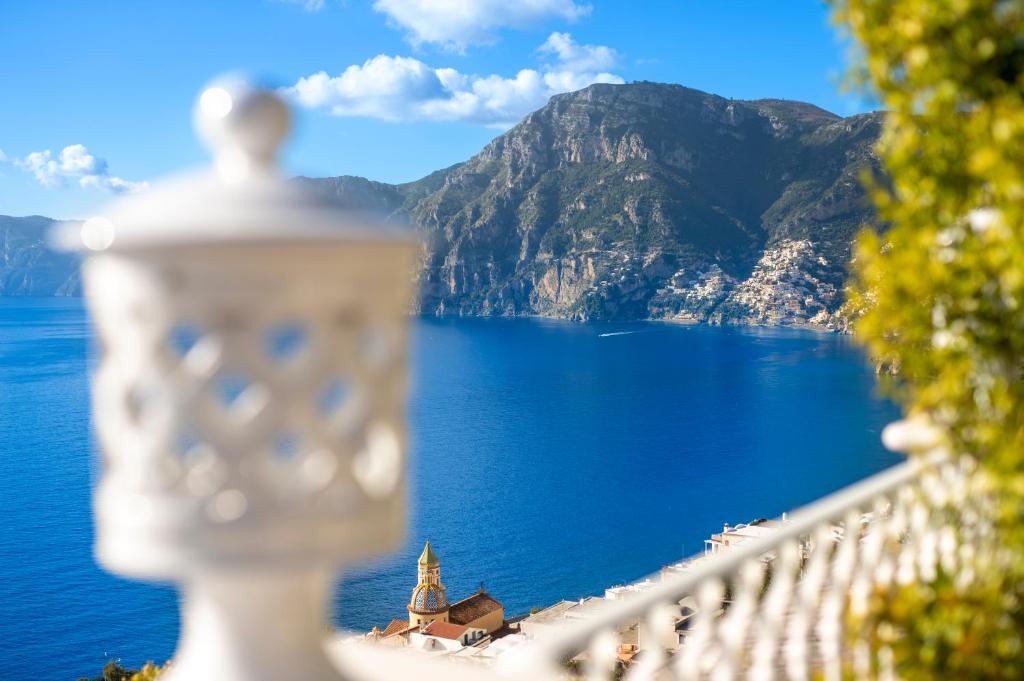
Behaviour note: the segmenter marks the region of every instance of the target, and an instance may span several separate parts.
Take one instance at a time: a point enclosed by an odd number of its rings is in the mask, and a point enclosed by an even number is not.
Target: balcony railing
[[[421,678],[464,673],[475,679],[557,679],[580,675],[596,681],[615,678],[622,631],[638,631],[638,653],[625,672],[626,679],[789,679],[894,678],[892,652],[877,641],[868,609],[870,597],[912,582],[933,580],[939,568],[953,575],[970,550],[961,548],[973,533],[985,532],[978,509],[982,497],[968,492],[972,472],[968,460],[953,462],[935,444],[927,426],[902,421],[888,428],[884,437],[889,447],[917,452],[914,458],[822,499],[790,515],[776,531],[695,560],[630,595],[508,651],[487,668],[458,666],[409,651],[414,658],[350,649],[349,656],[384,655],[373,667],[389,678],[403,678],[402,664],[417,665]]]

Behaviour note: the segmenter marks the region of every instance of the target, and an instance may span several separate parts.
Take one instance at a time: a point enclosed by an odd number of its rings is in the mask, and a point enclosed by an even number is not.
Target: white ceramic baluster
[[[895,548],[894,571],[893,577],[897,585],[904,586],[911,584],[917,578],[917,548],[920,538],[915,532],[915,524],[920,522],[921,517],[921,509],[915,502],[915,491],[908,486],[898,492],[896,505],[893,515],[892,523],[894,528],[898,528],[898,543]],[[884,574],[880,581],[885,582],[889,580]]]
[[[604,630],[594,636],[587,648],[588,656],[586,667],[586,677],[588,681],[612,681],[617,659],[617,650],[619,643],[619,639],[615,632],[610,630]]]
[[[822,658],[822,669],[826,681],[838,681],[842,678],[841,653],[845,643],[842,638],[845,630],[843,623],[844,609],[849,602],[849,592],[857,557],[857,549],[861,540],[861,522],[862,514],[859,508],[851,508],[846,514],[843,523],[843,536],[831,567],[830,579],[822,605],[822,611],[817,630]]]
[[[736,678],[741,668],[745,654],[745,645],[752,618],[754,617],[764,579],[764,564],[758,560],[746,563],[732,582],[733,598],[731,605],[719,622],[718,628],[722,651],[721,661],[712,674],[713,681],[724,681]]]
[[[838,549],[832,521],[828,521],[820,525],[815,534],[814,541],[815,549],[801,583],[801,598],[807,604],[806,609],[809,615],[803,637],[807,644],[807,659],[805,663],[808,674],[821,668],[821,659],[813,657],[816,652],[820,653],[821,641],[813,641],[824,613],[823,602],[835,555]]]
[[[831,525],[825,524],[816,529],[810,542],[810,551],[797,588],[787,629],[786,652],[786,669],[789,678],[799,680],[808,679],[810,645],[807,640],[812,620],[816,614],[818,597],[832,548]]]
[[[700,584],[695,595],[698,607],[681,652],[676,655],[674,670],[680,680],[703,679],[705,670],[714,666],[718,658],[718,652],[714,645],[716,619],[721,609],[724,592],[724,586],[718,578]]]
[[[885,546],[891,534],[890,530],[892,502],[887,497],[879,497],[874,502],[871,513],[871,525],[860,545],[859,557],[850,593],[850,614],[860,622],[860,630],[856,636],[853,651],[853,667],[856,678],[870,678],[872,661],[867,628],[871,623],[867,620],[876,583],[876,576],[879,564],[882,560]]]
[[[667,661],[667,657],[664,643],[668,633],[674,633],[674,620],[680,609],[674,604],[659,603],[650,609],[646,614],[644,624],[650,633],[649,640],[644,647],[644,652],[639,661],[626,676],[627,681],[652,681],[664,667]]]
[[[122,199],[102,216],[65,230],[59,241],[90,252],[83,266],[85,288],[103,352],[93,385],[95,421],[106,465],[95,495],[97,557],[108,569],[131,576],[180,582],[184,589],[181,644],[166,681],[206,678],[228,681],[339,678],[322,650],[330,587],[336,565],[376,556],[400,545],[405,529],[404,455],[405,332],[416,246],[411,235],[325,207],[276,174],[272,161],[288,127],[288,111],[277,95],[233,81],[211,86],[199,99],[196,125],[214,148],[216,171],[160,183],[142,194]],[[333,402],[325,392],[336,383],[342,395]]]

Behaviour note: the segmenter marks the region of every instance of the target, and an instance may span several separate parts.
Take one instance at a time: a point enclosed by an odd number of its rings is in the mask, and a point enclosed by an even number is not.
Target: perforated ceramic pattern
[[[369,290],[356,295],[328,295],[294,304],[301,290],[279,277],[272,288],[260,287],[247,267],[223,279],[239,281],[220,290],[214,285],[198,296],[188,282],[194,274],[200,284],[209,273],[201,264],[195,273],[186,265],[167,267],[110,257],[91,262],[88,274],[103,355],[95,377],[96,422],[106,457],[108,482],[124,494],[154,495],[196,501],[208,523],[227,523],[277,514],[352,514],[369,501],[385,500],[395,493],[403,473],[402,407],[405,389],[405,319]],[[305,277],[317,277],[315,267]]]

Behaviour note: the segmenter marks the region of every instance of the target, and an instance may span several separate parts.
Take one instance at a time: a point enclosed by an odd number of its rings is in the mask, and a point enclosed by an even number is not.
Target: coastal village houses
[[[430,543],[426,543],[417,563],[418,578],[407,606],[407,618],[393,619],[384,630],[376,627],[363,638],[387,645],[406,646],[433,655],[447,655],[459,660],[488,664],[510,650],[532,639],[543,639],[555,635],[574,620],[588,619],[603,613],[616,601],[624,600],[656,587],[659,582],[681,572],[686,572],[715,555],[732,550],[739,544],[771,535],[781,529],[787,521],[785,514],[781,520],[759,520],[737,525],[724,525],[722,532],[713,534],[705,543],[705,553],[663,567],[659,575],[639,581],[607,588],[603,596],[589,596],[576,600],[563,600],[545,608],[535,610],[528,615],[506,620],[503,605],[482,589],[465,599],[450,604],[440,576],[440,561]],[[675,652],[684,645],[698,610],[698,604],[692,596],[687,596],[676,603],[673,609],[673,627],[654,631],[642,617],[621,622],[615,631],[619,643],[616,655],[618,664],[623,668],[633,665],[649,648]],[[719,618],[724,612],[724,607],[712,615]],[[766,554],[765,560],[774,560],[774,554]],[[840,540],[841,529],[832,533]]]
[[[407,606],[408,616],[404,619],[393,619],[383,631],[376,626],[367,637],[388,645],[413,646],[425,651],[456,652],[465,647],[487,644],[506,625],[503,605],[483,589],[455,603],[449,603],[445,587],[440,578],[440,561],[428,540],[417,562],[418,579]]]

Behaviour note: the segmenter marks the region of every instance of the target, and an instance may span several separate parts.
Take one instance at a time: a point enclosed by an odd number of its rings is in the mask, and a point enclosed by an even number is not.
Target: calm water
[[[701,548],[703,539],[723,523],[776,515],[896,462],[878,445],[881,426],[898,415],[893,406],[873,398],[873,376],[846,338],[796,331],[723,329],[650,324],[581,325],[543,321],[455,320],[416,322],[414,387],[410,410],[413,444],[413,511],[409,540],[400,555],[354,571],[339,588],[337,621],[347,627],[365,629],[403,614],[423,537],[430,537],[442,559],[442,576],[453,599],[470,594],[482,582],[515,613],[640,577]],[[88,325],[78,301],[0,299],[0,679],[71,679],[98,672],[108,656],[133,664],[170,657],[177,636],[177,604],[172,589],[124,581],[102,572],[92,561],[89,495],[96,469],[88,431],[87,375]]]

